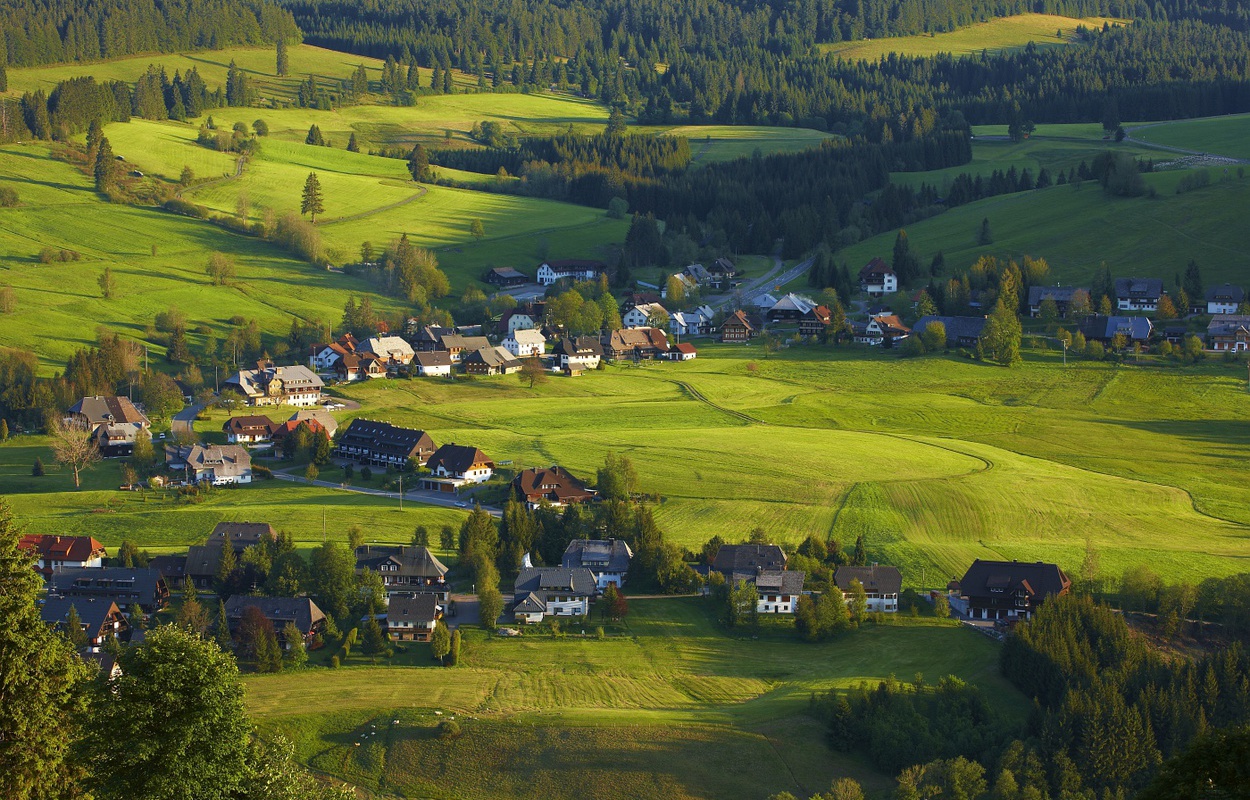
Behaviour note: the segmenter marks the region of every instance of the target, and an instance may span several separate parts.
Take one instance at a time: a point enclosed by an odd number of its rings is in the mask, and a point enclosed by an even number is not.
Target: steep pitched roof
[[[1250,329],[1250,315],[1242,315],[1229,314],[1225,315],[1214,315],[1208,325],[1207,331],[1209,335],[1231,335],[1240,329]]]
[[[105,556],[105,547],[91,536],[70,536],[29,534],[22,537],[18,546],[20,550],[33,550],[43,559],[80,562],[86,562],[97,556]]]
[[[597,582],[590,569],[561,567],[531,567],[521,569],[515,583],[515,595],[527,594],[531,592],[553,592],[587,596],[594,596],[597,590]]]
[[[1089,290],[1083,287],[1067,286],[1031,286],[1029,289],[1028,306],[1039,306],[1047,298],[1053,299],[1057,303],[1069,303],[1077,291],[1085,292],[1088,296]]]
[[[273,541],[277,539],[277,533],[272,524],[265,522],[254,522],[246,521],[240,522],[224,521],[216,524],[209,537],[209,541],[229,541],[236,551],[240,551],[245,547],[267,541]]]
[[[1241,287],[1226,283],[1224,285],[1208,287],[1205,293],[1205,298],[1207,302],[1224,302],[1240,304],[1245,298],[1245,290]]]
[[[433,450],[434,442],[425,431],[398,427],[388,423],[357,418],[352,421],[339,439],[339,446],[363,448],[378,454],[398,458],[409,458],[423,450],[428,451]]]
[[[70,408],[70,413],[83,416],[92,427],[106,422],[123,423],[136,423],[146,427],[150,424],[148,418],[136,408],[129,398],[118,396],[94,396],[82,398]]]
[[[775,592],[794,595],[801,593],[805,579],[805,572],[794,570],[765,570],[757,575],[754,580],[757,590],[761,592]]]
[[[449,351],[427,351],[417,353],[414,358],[418,365],[424,368],[443,367],[450,367],[452,363]]]
[[[119,599],[136,594],[146,602],[158,594],[165,579],[158,569],[150,568],[106,567],[96,568],[67,569],[51,575],[49,589],[52,594],[66,595],[93,596],[117,599],[121,603],[129,605],[130,599]]]
[[[1117,298],[1126,298],[1150,300],[1159,298],[1163,291],[1163,283],[1161,279],[1151,278],[1117,278],[1114,283],[1114,290]]]
[[[406,361],[411,359],[414,352],[410,344],[400,336],[387,336],[385,337],[373,337],[366,339],[359,349],[362,352],[371,353],[383,359],[391,359]]]
[[[437,596],[430,594],[417,594],[409,597],[394,597],[390,599],[386,615],[388,622],[395,621],[403,621],[426,625],[433,623],[437,620],[438,614]]]
[[[727,326],[741,326],[749,331],[754,329],[745,312],[741,310],[737,310],[728,316],[722,324],[722,329]]]
[[[596,494],[593,490],[589,490],[582,481],[560,466],[553,466],[548,468],[532,468],[521,471],[512,481],[513,488],[522,497],[531,502],[537,502],[543,498],[556,503],[579,502],[594,498]]]
[[[1031,597],[1042,597],[1061,594],[1072,585],[1069,578],[1058,565],[1042,562],[990,561],[976,559],[959,582],[959,590],[964,596],[980,597],[989,596],[994,593],[1010,593],[1021,590]]]
[[[268,434],[274,424],[267,416],[259,415],[245,415],[232,417],[223,424],[222,428],[224,432],[245,435]]]
[[[874,257],[860,270],[858,278],[862,281],[872,278],[879,279],[887,275],[894,274],[893,269],[881,257]]]
[[[493,469],[493,462],[480,450],[474,447],[457,445],[451,442],[438,448],[430,458],[427,466],[430,471],[435,471],[440,467],[453,474],[462,475],[472,468],[475,464],[484,463],[490,465]]]
[[[683,342],[673,345],[673,349],[681,353],[689,355],[693,354],[697,355],[697,350],[693,345],[687,342]]]
[[[113,601],[106,598],[87,598],[83,597],[69,598],[48,597],[40,607],[40,616],[45,623],[52,626],[64,626],[71,607],[75,609],[81,622],[85,625],[88,636],[94,638],[101,634],[101,630],[110,620],[110,616],[120,614],[120,607]]]
[[[338,424],[334,417],[327,411],[323,409],[318,408],[316,409],[302,409],[293,413],[289,420],[298,423],[302,421],[317,422],[332,437],[337,430]]]
[[[785,554],[779,546],[771,544],[727,544],[721,546],[713,560],[712,569],[727,574],[753,572],[765,570],[779,570],[784,568],[787,559]]]
[[[920,333],[924,331],[931,322],[941,322],[945,327],[948,340],[955,341],[962,339],[980,339],[987,321],[985,317],[953,316],[935,316],[931,315],[923,317],[917,321],[914,327],[915,332]]]
[[[538,329],[517,329],[508,337],[519,344],[541,346],[546,344],[546,338]]]
[[[585,567],[593,571],[623,573],[628,571],[633,554],[627,543],[620,539],[598,540],[588,540],[574,539],[569,544],[562,557],[561,563],[563,567],[572,569]]]
[[[393,565],[397,568],[386,572],[406,577],[439,578],[447,574],[448,568],[424,546],[386,546],[366,545],[356,550],[356,569],[361,570],[367,568],[377,572],[382,565]]]
[[[901,574],[897,567],[890,566],[839,566],[835,572],[834,583],[844,591],[848,590],[851,582],[856,579],[861,583],[867,593],[888,594],[898,594],[901,589]]]
[[[226,615],[228,619],[240,619],[247,608],[254,606],[260,609],[263,615],[273,623],[280,633],[285,622],[292,621],[306,634],[311,631],[314,625],[326,617],[312,599],[305,597],[262,597],[234,595],[226,603]]]
[[[243,475],[251,469],[251,458],[246,448],[240,445],[219,445],[215,444],[203,445],[198,443],[193,445],[166,446],[166,459],[169,464],[184,464],[196,471],[212,469],[217,478]]]
[[[558,344],[555,351],[557,355],[565,355],[575,357],[603,356],[603,349],[599,341],[592,337],[563,337]]]

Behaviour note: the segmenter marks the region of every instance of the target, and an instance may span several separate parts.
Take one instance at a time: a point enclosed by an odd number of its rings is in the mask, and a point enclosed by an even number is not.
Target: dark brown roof
[[[214,541],[230,541],[235,550],[241,552],[245,547],[260,543],[265,540],[276,540],[277,532],[270,523],[238,522],[220,522],[214,528],[209,537],[210,543]]]
[[[859,271],[859,275],[860,281],[870,277],[876,277],[894,273],[892,269],[884,260],[879,257],[875,257]]]
[[[753,573],[765,570],[781,570],[785,567],[786,555],[779,546],[770,544],[749,544],[733,545],[727,544],[721,546],[713,560],[712,569],[730,575],[737,573]]]
[[[427,467],[432,472],[436,471],[440,466],[446,471],[457,475],[461,475],[472,469],[475,464],[484,463],[490,465],[493,469],[493,462],[481,451],[474,447],[458,445],[451,443],[438,448],[430,458]]]
[[[65,561],[85,562],[96,556],[105,556],[105,547],[92,537],[80,536],[40,535],[33,534],[23,536],[19,543],[19,549],[38,552],[40,558]]]
[[[420,366],[426,368],[444,366],[450,367],[452,363],[449,351],[435,351],[419,352],[415,354],[414,359]]]
[[[697,354],[696,348],[691,344],[687,342],[674,344],[672,348],[684,354]]]
[[[417,594],[409,597],[392,597],[389,601],[387,612],[387,620],[401,620],[420,623],[433,623],[438,617],[437,596],[432,594]]]
[[[315,624],[325,618],[324,614],[310,598],[304,597],[293,598],[287,597],[262,597],[234,595],[226,603],[226,615],[228,620],[240,620],[246,608],[256,605],[266,618],[273,622],[279,633],[287,621],[294,622],[305,635],[311,632]]]
[[[1042,562],[990,561],[976,559],[959,583],[960,592],[966,597],[986,597],[995,594],[1012,593],[1020,589],[1029,597],[1041,598],[1052,595],[1064,594],[1070,587],[1072,582],[1058,565]]]
[[[752,331],[753,326],[750,322],[745,312],[741,310],[735,310],[722,324],[722,328],[729,326],[740,326]]]
[[[84,416],[90,425],[94,426],[106,422],[121,423],[125,422],[146,425],[150,422],[134,405],[129,398],[117,396],[94,396],[82,398],[70,408],[70,413]]]
[[[353,420],[339,438],[339,447],[354,447],[366,449],[377,456],[404,459],[419,457],[421,452],[431,452],[434,448],[434,442],[424,430],[403,428],[386,423],[358,418]]]
[[[855,579],[859,581],[867,593],[886,594],[898,594],[901,590],[901,572],[894,566],[840,566],[835,572],[834,581],[837,586],[844,591],[848,590],[851,582]]]
[[[438,578],[446,575],[449,569],[424,546],[388,546],[366,545],[356,549],[356,569],[361,570],[367,568],[377,572],[383,564],[394,565],[396,569],[387,571],[387,575],[397,575],[406,577]]]
[[[564,504],[572,502],[581,502],[592,499],[596,496],[595,492],[586,488],[585,484],[562,467],[554,466],[548,468],[534,468],[523,470],[513,479],[512,486],[520,497],[532,503],[545,499],[551,502]]]
[[[224,424],[222,429],[228,433],[243,434],[267,433],[273,428],[273,422],[267,416],[259,415],[245,415],[232,417]]]

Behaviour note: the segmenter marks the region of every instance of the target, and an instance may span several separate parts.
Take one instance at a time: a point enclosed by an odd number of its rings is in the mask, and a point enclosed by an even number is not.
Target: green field
[[[865,60],[874,61],[893,53],[926,57],[946,53],[960,55],[1017,49],[1032,43],[1042,47],[1062,45],[1071,42],[1078,26],[1101,29],[1105,21],[1115,23],[1115,19],[1096,17],[1081,19],[1052,15],[1030,13],[997,18],[946,33],[897,37],[820,45],[821,50],[848,60]]]
[[[1130,133],[1132,137],[1146,142],[1199,152],[1250,160],[1250,115],[1242,114],[1192,120],[1145,124],[1132,127]]]
[[[823,141],[835,137],[827,133],[805,128],[746,126],[689,125],[657,131],[669,135],[689,138],[693,164],[697,165],[750,157],[757,152],[764,155],[795,152],[818,147]]]
[[[863,630],[826,644],[808,645],[765,634],[757,641],[727,635],[710,622],[706,599],[633,600],[625,636],[597,639],[532,637],[503,641],[469,630],[460,669],[367,667],[248,678],[246,701],[261,725],[292,736],[302,761],[367,788],[409,797],[760,797],[785,788],[805,796],[825,789],[834,777],[851,775],[875,791],[891,785],[861,760],[828,750],[821,724],[804,714],[810,693],[920,672],[932,679],[952,673],[983,686],[991,703],[1009,719],[1021,719],[1028,706],[996,672],[994,643],[969,631],[933,625],[932,619]],[[449,743],[435,738],[436,710],[458,718],[465,734]]]
[[[1101,262],[1106,262],[1116,276],[1160,277],[1169,282],[1193,258],[1199,265],[1206,283],[1244,283],[1250,267],[1250,228],[1243,224],[1241,211],[1250,201],[1250,180],[1238,178],[1235,172],[1225,181],[1221,170],[1213,168],[1211,186],[1177,196],[1174,189],[1184,172],[1162,172],[1144,176],[1148,185],[1158,187],[1158,198],[1108,198],[1096,182],[1051,187],[1045,190],[1003,195],[964,205],[907,226],[910,243],[925,265],[939,249],[944,253],[948,271],[961,270],[982,255],[1043,257],[1049,262],[1053,279],[1086,285]],[[857,269],[874,256],[890,256],[897,231],[891,230],[838,251],[837,258]],[[990,220],[993,242],[985,246],[977,244],[982,219]],[[916,173],[910,179],[917,180],[927,173]]]

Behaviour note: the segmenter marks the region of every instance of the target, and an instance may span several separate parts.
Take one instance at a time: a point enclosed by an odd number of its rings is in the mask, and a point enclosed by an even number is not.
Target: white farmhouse
[[[538,329],[516,329],[503,342],[503,347],[516,358],[525,358],[544,355],[546,339]]]

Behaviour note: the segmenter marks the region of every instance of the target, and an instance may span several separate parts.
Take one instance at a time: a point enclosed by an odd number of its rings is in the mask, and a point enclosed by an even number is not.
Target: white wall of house
[[[608,585],[615,585],[619,590],[624,584],[624,574],[617,572],[598,572],[596,575],[598,589],[601,591],[607,588]]]
[[[773,614],[793,614],[798,595],[792,595],[760,592],[757,596],[757,612]]]
[[[430,367],[420,366],[418,369],[420,375],[429,377],[448,376],[451,374],[451,365],[440,365]]]
[[[584,369],[584,370],[597,368],[602,358],[598,355],[580,356],[569,356],[566,354],[562,354],[561,359],[561,364],[562,368]]]
[[[636,307],[629,310],[622,318],[623,325],[628,328],[634,328],[647,326],[648,315],[640,308]]]
[[[547,600],[545,616],[582,616],[589,614],[589,599],[584,597],[570,597],[566,598],[554,597]]]
[[[1157,311],[1157,298],[1153,299],[1142,298],[1138,299],[1130,298],[1117,298],[1117,310],[1132,311]]]
[[[1214,300],[1207,303],[1207,313],[1212,315],[1221,314],[1235,314],[1238,309],[1238,304],[1230,301],[1222,301]]]
[[[875,296],[894,293],[898,291],[898,285],[897,276],[893,272],[878,276],[874,276],[870,279],[866,279],[862,285],[862,290],[867,293]]]
[[[520,342],[513,336],[509,336],[503,343],[503,347],[516,358],[525,358],[533,356],[541,356],[545,350],[543,342],[531,341]]]
[[[542,621],[544,615],[540,612],[515,612],[515,620],[519,623],[530,623],[534,624],[539,623]]]

